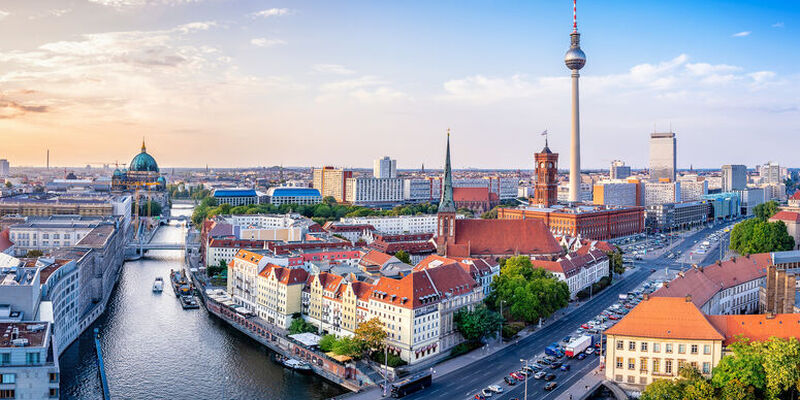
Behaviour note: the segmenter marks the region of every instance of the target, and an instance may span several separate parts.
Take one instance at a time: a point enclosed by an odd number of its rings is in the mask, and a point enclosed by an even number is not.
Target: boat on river
[[[187,278],[185,271],[181,270],[177,271],[171,269],[170,276],[171,285],[176,296],[179,298],[182,308],[187,309],[195,309],[200,307],[196,297],[193,292],[192,283]]]
[[[311,372],[311,367],[309,363],[292,358],[276,354],[275,359],[285,367],[294,371],[303,372]]]
[[[152,291],[155,293],[161,293],[163,290],[163,286],[164,282],[162,277],[158,276],[160,277],[156,277],[154,282],[153,285]]]

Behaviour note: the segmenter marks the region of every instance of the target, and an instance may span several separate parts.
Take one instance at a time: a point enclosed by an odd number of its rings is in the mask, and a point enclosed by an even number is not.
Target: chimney
[[[645,293],[643,296],[643,301],[648,301],[650,296],[648,295],[650,294]]]
[[[664,282],[664,286],[665,288],[669,288],[669,282]]]
[[[19,335],[19,329],[18,327],[14,327],[12,330],[11,335],[11,340],[15,340],[18,339]]]
[[[692,302],[692,297],[689,293],[687,296],[686,294],[685,301],[688,302]]]

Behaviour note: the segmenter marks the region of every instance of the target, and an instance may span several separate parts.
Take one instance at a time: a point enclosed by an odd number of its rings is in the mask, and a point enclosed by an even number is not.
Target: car
[[[582,360],[586,358],[586,354],[582,353],[580,353],[575,357],[579,360]]]
[[[528,372],[533,372],[533,368],[531,366],[527,365],[522,368],[522,369]]]
[[[539,372],[537,372],[534,376],[535,379],[540,379],[544,378],[547,374],[545,372],[541,371]]]
[[[521,381],[525,380],[525,376],[521,374],[518,372],[513,372],[512,375],[516,380]]]
[[[508,377],[510,376],[506,376],[505,375],[504,380],[508,385],[512,386],[516,384],[516,380],[512,378]]]
[[[569,371],[570,369],[570,365],[566,364],[565,364],[560,367],[561,372],[562,371]]]
[[[590,329],[590,328],[589,324],[585,323],[581,325],[581,328],[584,329]]]
[[[585,350],[585,352],[588,356],[589,355],[593,354],[595,350],[593,347],[590,347]]]
[[[551,370],[552,369],[556,369],[558,368],[563,364],[560,362],[555,362],[550,365]]]
[[[474,396],[474,400],[485,400],[485,397],[481,394],[477,394]]]
[[[620,318],[619,316],[615,314],[612,314],[607,317],[611,320],[619,320]]]
[[[556,378],[555,374],[550,373],[546,375],[545,374],[544,380],[547,381],[552,381]]]
[[[569,336],[565,336],[562,340],[562,342],[567,343],[569,343],[571,339],[571,337]]]
[[[542,370],[543,368],[543,366],[538,364],[532,364],[531,367],[532,368],[534,372],[538,372]]]
[[[526,370],[522,369],[518,371],[517,372],[517,373],[523,375],[527,377],[528,376],[532,374]]]
[[[485,389],[482,389],[481,394],[486,397],[490,397],[492,396],[494,392],[491,390],[487,388],[483,388]]]
[[[497,385],[491,385],[487,387],[490,390],[496,393],[501,393],[503,392],[503,388]]]
[[[551,391],[557,387],[557,383],[555,382],[549,382],[544,386],[544,390],[547,391]]]

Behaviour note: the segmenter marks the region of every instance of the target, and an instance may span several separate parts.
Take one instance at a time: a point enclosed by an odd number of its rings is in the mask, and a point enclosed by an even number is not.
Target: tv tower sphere
[[[586,57],[585,53],[581,49],[579,43],[579,38],[580,34],[574,31],[571,35],[571,44],[570,49],[566,52],[565,57],[565,63],[567,67],[571,70],[579,70],[584,67],[586,61]]]

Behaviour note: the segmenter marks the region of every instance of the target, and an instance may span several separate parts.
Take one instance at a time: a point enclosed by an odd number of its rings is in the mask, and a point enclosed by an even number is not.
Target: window
[[[653,361],[653,365],[652,369],[654,374],[656,374],[660,373],[660,359],[656,358],[654,358]]]
[[[673,363],[672,360],[667,359],[666,361],[665,359],[665,373],[671,375],[672,373],[672,367]]]
[[[26,354],[26,364],[39,364],[40,362],[40,354],[37,352],[29,352],[27,353]]]
[[[711,345],[704,345],[704,354],[709,355],[707,354],[711,354]]]
[[[10,353],[0,353],[0,364],[2,365],[6,365],[10,364]]]
[[[633,358],[629,358],[628,363],[628,369],[631,370],[635,370],[635,359]]]
[[[648,371],[648,360],[646,357],[642,357],[640,360],[640,372],[643,373],[647,373]]]
[[[642,342],[640,347],[642,352],[647,352],[648,350],[648,343],[646,342]]]
[[[709,374],[711,371],[711,367],[709,362],[703,362],[702,367],[702,373],[705,374]]]
[[[640,382],[638,382],[642,385],[646,385],[647,383],[647,377],[640,377]]]
[[[656,353],[660,352],[660,343],[653,343],[653,352],[657,352]]]
[[[1,378],[0,379],[0,383],[5,384],[14,384],[15,382],[15,374],[2,374]]]
[[[58,398],[59,396],[59,389],[57,388],[50,388],[49,391],[49,397],[52,398]]]
[[[693,369],[698,370],[698,363],[694,361],[690,362],[690,364],[692,368]]]
[[[698,345],[694,344],[690,347],[691,354],[698,354]]]
[[[635,351],[636,347],[636,343],[633,341],[629,341],[629,351]]]
[[[685,354],[686,350],[686,345],[684,344],[679,344],[678,347],[678,353],[681,354]]]
[[[617,342],[616,340],[616,349],[619,350],[623,350],[624,346],[624,342],[622,340],[618,340]]]
[[[668,353],[672,353],[673,351],[673,345],[671,343],[667,343],[666,345],[665,343],[665,352]]]
[[[627,379],[628,383],[635,384],[635,377],[633,376],[628,376]]]
[[[619,369],[623,368],[624,361],[622,357],[617,357],[616,360],[616,368],[620,368]]]
[[[14,389],[2,389],[4,390],[0,390],[0,399],[12,399],[16,398]]]

